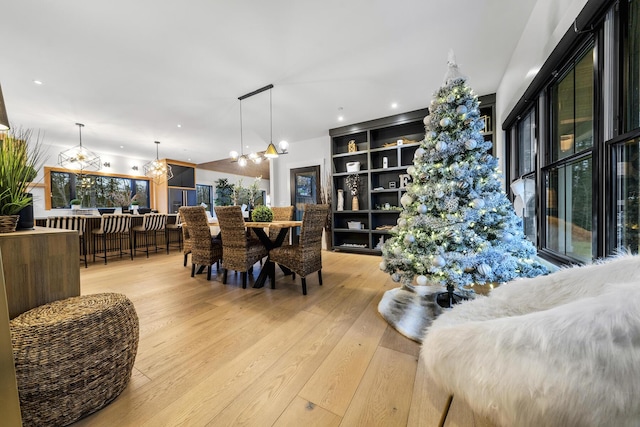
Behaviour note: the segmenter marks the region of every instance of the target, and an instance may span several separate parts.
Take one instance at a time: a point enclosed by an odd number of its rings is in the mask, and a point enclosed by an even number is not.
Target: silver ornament
[[[484,263],[481,263],[477,268],[478,273],[484,276],[488,276],[491,274],[492,270],[492,269],[488,264]]]
[[[475,141],[476,140],[470,139],[465,142],[465,148],[468,150],[472,150],[476,148],[477,146],[477,142]]]
[[[476,209],[480,209],[484,207],[485,205],[485,204],[484,200],[477,198],[471,202],[471,206]]]
[[[407,193],[405,193],[401,198],[401,204],[405,207],[409,206],[413,201],[412,197]]]
[[[422,157],[425,153],[425,152],[424,148],[420,147],[415,151],[414,156],[414,158],[418,158]]]
[[[418,208],[418,212],[421,214],[426,214],[427,212],[427,206],[423,204],[420,204]]]
[[[429,126],[431,122],[431,116],[429,115],[424,117],[423,122],[425,126]]]
[[[461,105],[456,108],[456,113],[459,114],[463,114],[467,113],[468,110],[466,106],[462,105]]]
[[[439,123],[440,123],[440,126],[445,127],[449,126],[451,124],[451,120],[449,118],[445,117],[446,118],[441,119]]]
[[[398,226],[402,227],[403,229],[406,225],[406,219],[402,218],[398,218],[397,222]]]
[[[436,144],[436,150],[439,151],[443,151],[447,149],[447,143],[443,141],[438,141]]]
[[[433,258],[432,265],[435,267],[444,267],[446,264],[446,260],[441,256],[439,255]]]
[[[434,194],[434,195],[436,198],[440,198],[444,197],[444,192],[441,190],[437,190]]]
[[[393,273],[391,277],[394,282],[399,282],[400,280],[400,275],[397,273]]]
[[[407,234],[404,239],[405,243],[407,244],[411,244],[415,242],[415,237],[413,235],[409,234]]]
[[[410,175],[414,175],[415,173],[415,167],[412,165],[407,168],[407,173]]]
[[[384,271],[386,268],[386,263],[387,262],[384,261],[380,262],[379,266],[380,270]]]
[[[416,277],[416,281],[417,285],[422,286],[428,285],[427,284],[427,277],[423,275],[420,275]]]

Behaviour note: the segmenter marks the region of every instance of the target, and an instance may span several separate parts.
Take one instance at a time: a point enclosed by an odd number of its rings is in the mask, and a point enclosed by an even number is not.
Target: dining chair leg
[[[307,294],[306,278],[301,276],[301,281],[302,285],[303,295],[307,295]]]
[[[296,277],[296,273],[294,272],[292,272],[292,278],[294,281]]]
[[[319,284],[321,287],[323,283],[322,282],[322,277],[321,270],[318,270],[318,274]]]
[[[192,263],[191,276],[192,277],[196,276],[195,275],[195,271],[196,265]]]
[[[188,255],[186,252],[184,255],[184,265],[186,268]]]
[[[223,284],[226,284],[227,282],[227,277],[228,269],[225,268],[223,271]]]
[[[247,277],[248,273],[245,271],[246,272],[242,272],[242,288],[245,289],[246,289],[247,281]]]
[[[211,277],[212,265],[208,265],[207,270],[207,280],[210,281],[211,279]]]

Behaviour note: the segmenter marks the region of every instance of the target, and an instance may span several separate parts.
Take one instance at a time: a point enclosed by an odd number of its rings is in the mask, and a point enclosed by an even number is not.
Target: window
[[[50,194],[50,209],[63,208],[69,208],[71,199],[81,199],[83,207],[93,208],[104,207],[120,207],[124,201],[128,201],[133,195],[141,207],[150,207],[149,192],[149,181],[144,179],[94,174],[78,174],[61,169],[45,168],[45,177],[49,173],[50,179],[45,182],[45,194]]]
[[[624,102],[624,131],[627,132],[640,127],[640,0],[630,0],[626,2],[627,8],[626,36],[624,39],[624,50],[625,64],[623,73],[624,75],[623,80],[626,86],[622,93]]]
[[[196,186],[197,200],[197,204],[200,205],[203,203],[206,205],[206,210],[213,214],[213,207],[212,198],[213,190],[211,185],[203,185],[197,184]]]
[[[550,162],[545,168],[545,248],[561,256],[589,263],[593,257],[593,158],[594,64],[594,50],[592,46],[574,61],[564,75],[551,88],[551,119]]]
[[[535,112],[534,108],[518,122],[516,129],[516,150],[517,162],[516,179],[511,184],[511,189],[515,197],[514,202],[514,207],[516,214],[522,218],[525,236],[536,245],[537,240],[536,189],[536,161]]]
[[[591,157],[580,159],[552,169],[546,173],[545,179],[546,185],[546,248],[563,255],[585,262],[590,262],[592,258],[592,164]]]
[[[594,78],[593,74],[594,52],[591,48],[568,72],[552,89],[553,112],[552,160],[557,160],[565,158],[593,146],[593,106]]]

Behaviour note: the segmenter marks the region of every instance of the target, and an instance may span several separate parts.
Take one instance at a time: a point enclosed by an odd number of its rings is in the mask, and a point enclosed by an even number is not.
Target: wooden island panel
[[[80,276],[79,239],[76,231],[39,227],[33,230],[19,231],[11,233],[0,233],[0,248],[3,258],[3,269],[6,285],[6,293],[10,319],[35,307],[57,300],[80,295]]]

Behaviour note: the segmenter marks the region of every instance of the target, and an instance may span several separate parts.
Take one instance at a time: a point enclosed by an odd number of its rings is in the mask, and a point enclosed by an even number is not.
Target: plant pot
[[[73,204],[75,205],[71,205],[71,209],[73,210],[77,210],[81,208],[81,205],[79,205]]]
[[[20,230],[33,229],[35,224],[34,217],[33,203],[33,199],[32,194],[29,193],[30,200],[29,204],[22,209],[18,213],[19,219],[17,224],[16,229]]]
[[[0,233],[6,233],[15,232],[20,216],[18,215],[0,215]]]

